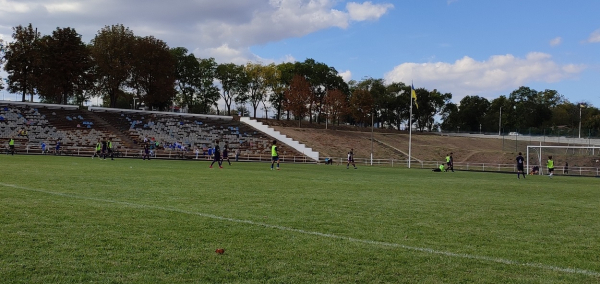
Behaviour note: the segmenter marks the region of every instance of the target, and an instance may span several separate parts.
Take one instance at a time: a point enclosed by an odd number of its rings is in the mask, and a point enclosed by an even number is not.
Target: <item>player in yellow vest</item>
[[[95,152],[93,156],[92,155],[92,159],[97,156],[99,158],[101,157],[102,145],[100,141],[98,141],[95,148]]]
[[[279,162],[278,149],[277,145],[276,144],[277,140],[273,140],[273,144],[271,148],[271,153],[272,159],[271,170],[273,170],[274,164],[277,163],[277,170],[280,170]]]
[[[550,156],[548,157],[547,166],[549,174],[549,177],[552,178],[554,170],[554,163],[552,159],[552,156]]]
[[[113,147],[112,143],[112,139],[109,138],[107,142],[107,149],[108,153],[110,156],[111,160],[114,160]]]
[[[14,138],[10,138],[9,143],[9,148],[12,156],[13,154],[14,156],[15,151],[14,142],[15,144]]]

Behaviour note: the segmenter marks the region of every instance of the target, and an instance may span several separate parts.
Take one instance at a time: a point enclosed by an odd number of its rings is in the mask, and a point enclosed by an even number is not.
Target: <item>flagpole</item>
[[[409,130],[409,142],[408,161],[408,167],[410,170],[411,166],[411,153],[412,135],[412,99],[413,101],[412,94],[412,83],[411,86],[411,91],[409,94],[410,103],[410,107],[409,124],[408,122]]]

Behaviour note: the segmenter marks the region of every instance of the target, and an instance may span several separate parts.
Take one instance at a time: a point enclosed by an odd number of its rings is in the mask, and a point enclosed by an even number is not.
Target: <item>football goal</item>
[[[563,173],[568,174],[568,171],[578,168],[580,172],[582,168],[592,168],[600,166],[600,146],[566,146],[528,145],[527,148],[526,159],[527,169],[530,173],[537,165],[538,173],[541,175],[546,168],[546,162],[549,156],[553,157],[555,173]]]

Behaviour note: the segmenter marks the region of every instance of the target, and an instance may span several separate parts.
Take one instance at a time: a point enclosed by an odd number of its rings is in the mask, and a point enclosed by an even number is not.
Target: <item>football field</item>
[[[440,173],[419,169],[359,166],[357,170],[340,166],[281,164],[281,171],[271,171],[268,163],[235,163],[210,169],[207,161],[119,159],[114,161],[75,157],[2,155],[0,159],[0,277],[3,283],[392,283],[600,283],[600,178],[530,176],[520,180],[513,174],[466,172]],[[216,249],[225,249],[223,254],[215,253]]]

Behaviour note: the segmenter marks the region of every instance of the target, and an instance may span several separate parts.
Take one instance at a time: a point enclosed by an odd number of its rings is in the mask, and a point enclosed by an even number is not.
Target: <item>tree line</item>
[[[94,97],[102,98],[104,106],[116,108],[136,108],[142,105],[152,109],[167,110],[174,105],[182,107],[191,113],[226,114],[249,113],[245,106],[251,106],[252,116],[257,117],[259,110],[264,111],[264,116],[310,123],[329,123],[396,129],[405,129],[410,123],[420,131],[439,130],[468,132],[521,131],[557,127],[572,129],[579,123],[579,110],[583,111],[582,116],[583,127],[598,132],[600,128],[600,113],[596,107],[571,103],[553,90],[537,91],[524,87],[491,101],[478,96],[467,96],[458,104],[452,103],[452,94],[421,88],[415,89],[418,107],[413,107],[413,116],[410,122],[411,86],[400,82],[387,83],[382,79],[370,78],[345,82],[335,68],[309,58],[304,61],[266,64],[249,62],[243,65],[231,63],[217,63],[214,58],[198,58],[183,47],[170,48],[165,42],[152,36],[140,37],[122,25],[104,26],[87,45],[73,28],[58,28],[49,35],[42,35],[30,24],[13,28],[13,42],[5,44],[0,41],[0,62],[8,74],[6,85],[8,92],[21,94],[23,102],[37,95],[42,102],[80,105]],[[219,109],[219,100],[225,101],[225,109]]]

